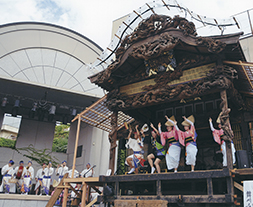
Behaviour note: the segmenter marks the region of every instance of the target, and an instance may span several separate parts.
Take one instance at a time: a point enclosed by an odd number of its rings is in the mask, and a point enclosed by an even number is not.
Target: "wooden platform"
[[[202,171],[169,173],[151,174],[141,174],[109,176],[100,176],[99,181],[104,183],[104,187],[108,186],[113,189],[115,195],[104,195],[104,202],[112,203],[116,200],[165,200],[169,203],[176,203],[180,202],[185,204],[189,203],[193,203],[234,204],[234,196],[232,174],[228,168],[217,170],[210,170]]]

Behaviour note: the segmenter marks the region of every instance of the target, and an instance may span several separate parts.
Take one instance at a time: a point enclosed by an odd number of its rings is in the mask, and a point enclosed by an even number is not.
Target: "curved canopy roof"
[[[100,47],[88,38],[68,29],[54,25],[45,23],[25,22],[13,23],[0,26],[0,78],[48,88],[96,97],[102,97],[104,94],[102,90],[90,82],[87,77],[93,74],[88,67],[89,64],[95,61],[102,51]]]

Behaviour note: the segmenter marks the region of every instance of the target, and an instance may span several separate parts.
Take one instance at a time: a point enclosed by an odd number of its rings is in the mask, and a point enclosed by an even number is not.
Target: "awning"
[[[79,115],[81,117],[81,121],[94,127],[96,127],[105,131],[110,132],[111,132],[111,115],[114,113],[111,111],[106,107],[107,95],[106,95],[100,99],[96,102],[87,108],[75,117],[72,121],[73,122],[78,119]],[[119,111],[118,114],[118,130],[122,128],[124,126],[124,122],[128,123],[128,124],[135,120],[131,117],[125,114],[121,111]]]

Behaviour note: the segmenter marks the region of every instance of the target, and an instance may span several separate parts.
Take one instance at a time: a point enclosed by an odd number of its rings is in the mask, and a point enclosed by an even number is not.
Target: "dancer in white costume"
[[[57,177],[58,175],[59,177],[58,182],[60,182],[63,177],[68,171],[68,167],[66,166],[67,162],[65,159],[60,166],[59,164],[55,172]]]
[[[38,195],[39,191],[40,188],[40,195],[42,195],[42,185],[43,187],[42,181],[45,174],[45,171],[46,165],[47,164],[43,163],[42,168],[39,169],[36,174],[35,178],[36,182],[35,189],[35,194]]]
[[[34,177],[34,168],[32,166],[32,162],[30,161],[28,161],[28,165],[24,170],[22,175],[23,179],[24,191],[21,193],[26,193],[24,194],[28,195],[29,191],[30,193],[31,181]]]
[[[1,172],[3,176],[2,181],[2,183],[0,187],[0,192],[5,192],[7,194],[11,193],[15,193],[16,187],[15,188],[15,183],[9,183],[9,180],[14,176],[15,172],[13,165],[14,165],[14,161],[12,160],[10,160],[9,163],[4,166],[3,167]]]
[[[138,167],[142,166],[144,165],[143,160],[143,149],[142,151],[143,146],[143,142],[142,142],[140,133],[138,129],[138,125],[136,125],[136,131],[134,134],[134,139],[130,137],[132,132],[132,130],[130,127],[128,138],[127,136],[128,141],[125,146],[127,147],[125,148],[129,148],[133,150],[133,154],[127,157],[125,163],[127,165],[131,167],[131,170],[127,173],[130,174],[134,172],[137,174],[138,174]]]
[[[20,193],[21,192],[21,188],[23,183],[23,179],[22,176],[24,169],[25,171],[24,162],[21,160],[19,163],[19,167],[18,165],[15,169],[15,174],[17,181],[16,185],[17,189],[17,193]]]
[[[53,175],[54,169],[52,168],[52,164],[50,161],[48,165],[46,169],[45,167],[45,173],[43,177],[43,187],[44,191],[48,197],[49,194],[50,187],[51,181],[51,176]]]

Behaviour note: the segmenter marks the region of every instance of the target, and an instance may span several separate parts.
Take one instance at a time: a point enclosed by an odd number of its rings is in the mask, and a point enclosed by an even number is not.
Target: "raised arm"
[[[133,129],[129,128],[129,133],[127,138],[128,140],[131,136],[132,130]]]
[[[184,120],[190,123],[191,126],[194,126],[194,123],[188,119],[184,116],[183,115]]]
[[[209,118],[209,123],[211,131],[214,131],[215,130],[213,126],[212,119],[213,118]]]
[[[135,127],[138,139],[142,138],[140,136],[139,128],[138,130],[139,125],[136,125]]]
[[[152,123],[150,123],[151,128],[159,135],[159,133],[162,133],[156,129]],[[160,129],[161,127],[161,123],[159,123],[158,126],[158,130],[159,128],[159,124],[160,124]]]

